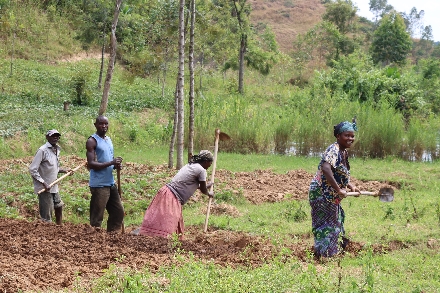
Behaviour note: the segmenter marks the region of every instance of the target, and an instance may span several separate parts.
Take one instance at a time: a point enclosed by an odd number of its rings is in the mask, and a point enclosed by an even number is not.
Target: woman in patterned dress
[[[347,196],[346,187],[352,191],[359,191],[355,186],[350,183],[350,166],[348,160],[348,153],[347,149],[351,147],[355,139],[354,131],[357,131],[356,122],[354,117],[352,122],[345,121],[340,123],[334,127],[334,135],[337,141],[329,146],[322,155],[317,171],[310,185],[309,194],[309,202],[311,207],[312,225],[312,231],[314,235],[314,254],[318,257],[330,257],[336,255],[339,251],[338,242],[339,236],[342,236],[342,250],[347,245],[348,239],[344,237],[344,212],[340,204],[341,200]]]

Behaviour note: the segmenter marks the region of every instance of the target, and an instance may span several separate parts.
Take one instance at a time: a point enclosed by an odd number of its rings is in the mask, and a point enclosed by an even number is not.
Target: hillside
[[[320,0],[251,0],[252,9],[251,16],[253,23],[260,23],[258,22],[268,23],[271,27],[275,35],[281,51],[286,53],[292,50],[292,43],[298,34],[306,32],[321,20],[322,15],[325,11],[325,7]]]

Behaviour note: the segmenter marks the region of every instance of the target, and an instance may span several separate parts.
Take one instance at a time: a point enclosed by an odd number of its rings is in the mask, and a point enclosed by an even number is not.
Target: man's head
[[[53,146],[55,146],[59,140],[61,135],[56,129],[52,129],[48,131],[47,130],[46,137],[47,141]]]
[[[103,138],[108,130],[109,123],[108,118],[102,115],[101,115],[97,117],[94,124],[96,129],[96,133]]]

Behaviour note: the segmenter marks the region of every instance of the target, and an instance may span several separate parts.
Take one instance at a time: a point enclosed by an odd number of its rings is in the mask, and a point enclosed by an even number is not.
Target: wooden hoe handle
[[[210,191],[212,194],[213,190],[214,182],[216,166],[217,156],[218,150],[218,146],[220,131],[221,130],[217,129],[215,131],[215,145],[213,163],[213,167],[211,177],[211,184]],[[210,215],[210,210],[212,202],[212,197],[209,198],[209,199],[206,216],[204,226],[204,232],[206,233],[207,231],[209,215]]]
[[[49,187],[51,187],[53,186],[68,176],[69,176],[75,172],[79,169],[87,164],[87,162],[85,162],[80,165],[76,167],[72,170],[68,172],[50,184],[49,183]],[[45,191],[46,189],[42,188],[44,189],[39,190],[38,193],[39,194]]]

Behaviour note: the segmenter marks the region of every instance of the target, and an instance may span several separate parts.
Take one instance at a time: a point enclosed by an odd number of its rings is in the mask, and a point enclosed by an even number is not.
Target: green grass
[[[105,272],[103,276],[93,281],[93,292],[159,292],[301,292],[394,292],[440,292],[440,281],[438,269],[440,242],[440,202],[438,198],[440,170],[439,162],[428,163],[411,162],[390,158],[385,160],[351,159],[352,174],[356,179],[398,182],[404,187],[396,191],[394,201],[385,204],[374,197],[347,198],[342,203],[346,216],[346,231],[352,240],[364,244],[366,248],[376,245],[386,246],[392,243],[400,243],[401,248],[383,254],[369,253],[367,249],[357,257],[347,256],[338,261],[334,259],[320,265],[310,260],[305,262],[291,258],[286,261],[281,256],[259,267],[219,267],[213,263],[201,262],[193,258],[190,252],[177,251],[175,256],[176,264],[162,267],[156,272],[140,268],[136,271],[119,267],[117,263]],[[222,201],[234,206],[241,213],[240,217],[210,215],[210,226],[223,230],[242,231],[266,238],[290,256],[287,244],[294,243],[304,235],[310,235],[311,229],[310,208],[307,201],[288,201],[255,205],[248,203],[239,196],[233,197],[223,194]],[[218,169],[226,169],[234,172],[251,171],[270,168],[277,173],[284,173],[289,170],[302,169],[313,172],[319,159],[273,155],[245,155],[220,152]],[[160,181],[165,174],[158,172],[131,175],[135,182],[124,184],[124,202],[127,212],[125,226],[139,226],[149,201],[160,186]],[[30,207],[35,205],[36,201],[31,189],[31,183],[18,165],[10,174],[1,173],[0,180],[9,183],[0,187],[0,193],[6,195],[16,190],[20,194],[18,198],[7,196],[0,198],[1,217],[17,217],[16,211],[10,207],[11,201],[19,201]],[[67,221],[78,223],[87,223],[89,193],[87,189],[70,187],[63,187],[64,199],[68,205]],[[118,149],[125,156],[125,161],[147,164],[164,164],[167,160],[168,151],[164,148],[145,149],[141,152],[127,147]],[[185,225],[203,225],[206,216],[201,212],[207,203],[207,199],[196,203],[189,203],[184,206]],[[87,174],[74,174],[74,181],[87,180]],[[72,291],[79,292],[86,289],[78,282]]]

